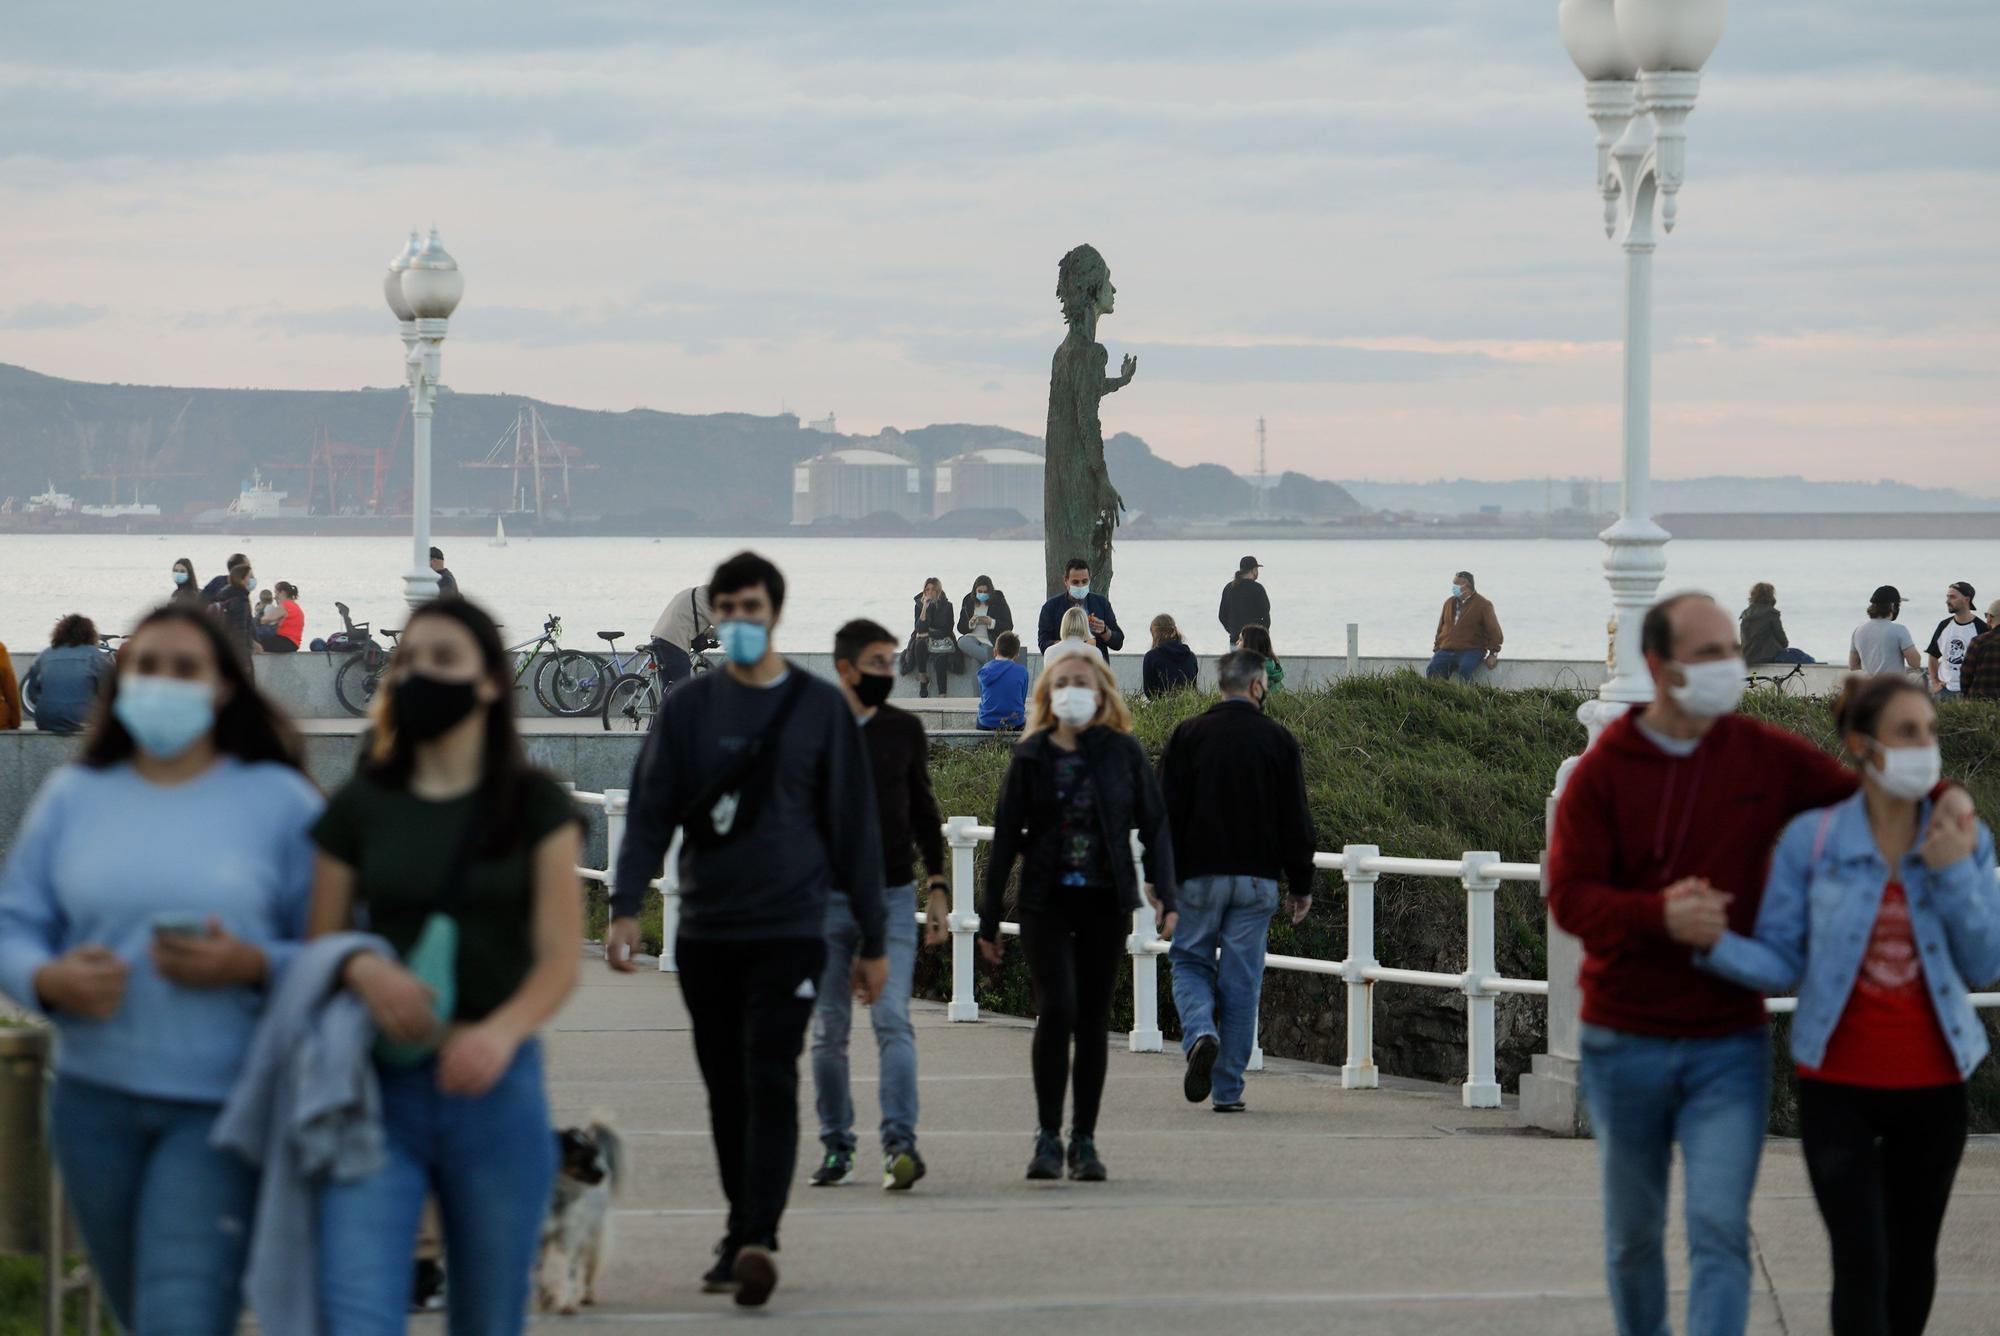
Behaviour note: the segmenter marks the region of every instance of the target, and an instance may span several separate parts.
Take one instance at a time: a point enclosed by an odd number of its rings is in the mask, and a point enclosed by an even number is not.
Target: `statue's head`
[[[1066,323],[1077,324],[1093,307],[1099,315],[1112,313],[1115,294],[1107,264],[1094,247],[1084,243],[1068,252],[1060,262],[1057,293]]]

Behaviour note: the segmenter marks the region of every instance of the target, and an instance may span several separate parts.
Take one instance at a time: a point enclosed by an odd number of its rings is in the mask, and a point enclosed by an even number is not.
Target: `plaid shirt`
[[[1993,630],[1976,637],[1967,648],[1960,672],[1961,693],[1968,698],[2000,699],[2000,630]]]

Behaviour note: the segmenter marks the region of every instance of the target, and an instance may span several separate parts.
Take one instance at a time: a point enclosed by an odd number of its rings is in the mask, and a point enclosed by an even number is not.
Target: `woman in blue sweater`
[[[320,796],[300,770],[297,742],[212,619],[193,609],[172,606],[151,613],[128,639],[108,701],[78,760],[49,779],[26,818],[0,881],[0,992],[50,1018],[60,1037],[50,1115],[54,1152],[98,1277],[122,1330],[234,1333],[256,1186],[255,1170],[209,1143],[209,1130],[237,1075],[266,992],[295,953],[303,931],[313,865],[308,830],[321,808]]]
[[[2000,975],[2000,901],[1992,836],[1975,817],[1933,819],[1930,797],[1941,777],[1935,709],[1918,681],[1888,674],[1850,680],[1835,707],[1835,721],[1864,785],[1854,798],[1795,818],[1779,842],[1752,936],[1723,932],[1697,959],[1705,968],[1767,995],[1799,989],[1790,1047],[1798,1068],[1801,1141],[1809,1177],[1829,1236],[1833,1261],[1832,1329],[1835,1334],[1921,1332],[1935,1288],[1935,1249],[1968,1129],[1966,1081],[1988,1052],[1987,1036],[1967,993]]]

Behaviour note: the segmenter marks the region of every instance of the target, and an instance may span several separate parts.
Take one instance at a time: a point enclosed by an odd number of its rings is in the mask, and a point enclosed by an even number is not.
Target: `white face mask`
[[[1748,667],[1741,657],[1732,658],[1695,664],[1675,664],[1685,678],[1683,685],[1669,685],[1669,694],[1684,712],[1697,719],[1715,719],[1734,712],[1746,692]]]
[[[1057,719],[1075,728],[1080,728],[1090,723],[1098,712],[1098,697],[1096,691],[1089,687],[1069,686],[1055,689],[1051,694],[1051,709]]]
[[[1886,748],[1874,743],[1880,766],[1872,772],[1875,780],[1884,791],[1898,798],[1913,801],[1926,797],[1942,779],[1942,761],[1940,748],[1936,745],[1893,748]]]

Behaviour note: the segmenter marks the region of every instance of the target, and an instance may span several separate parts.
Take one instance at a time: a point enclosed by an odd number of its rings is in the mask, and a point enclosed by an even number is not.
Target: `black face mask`
[[[420,673],[410,675],[394,686],[392,699],[395,727],[399,733],[413,742],[422,743],[437,738],[464,720],[476,706],[474,682],[448,682]]]
[[[864,708],[874,709],[882,705],[889,698],[895,681],[892,675],[861,672],[853,690]]]

